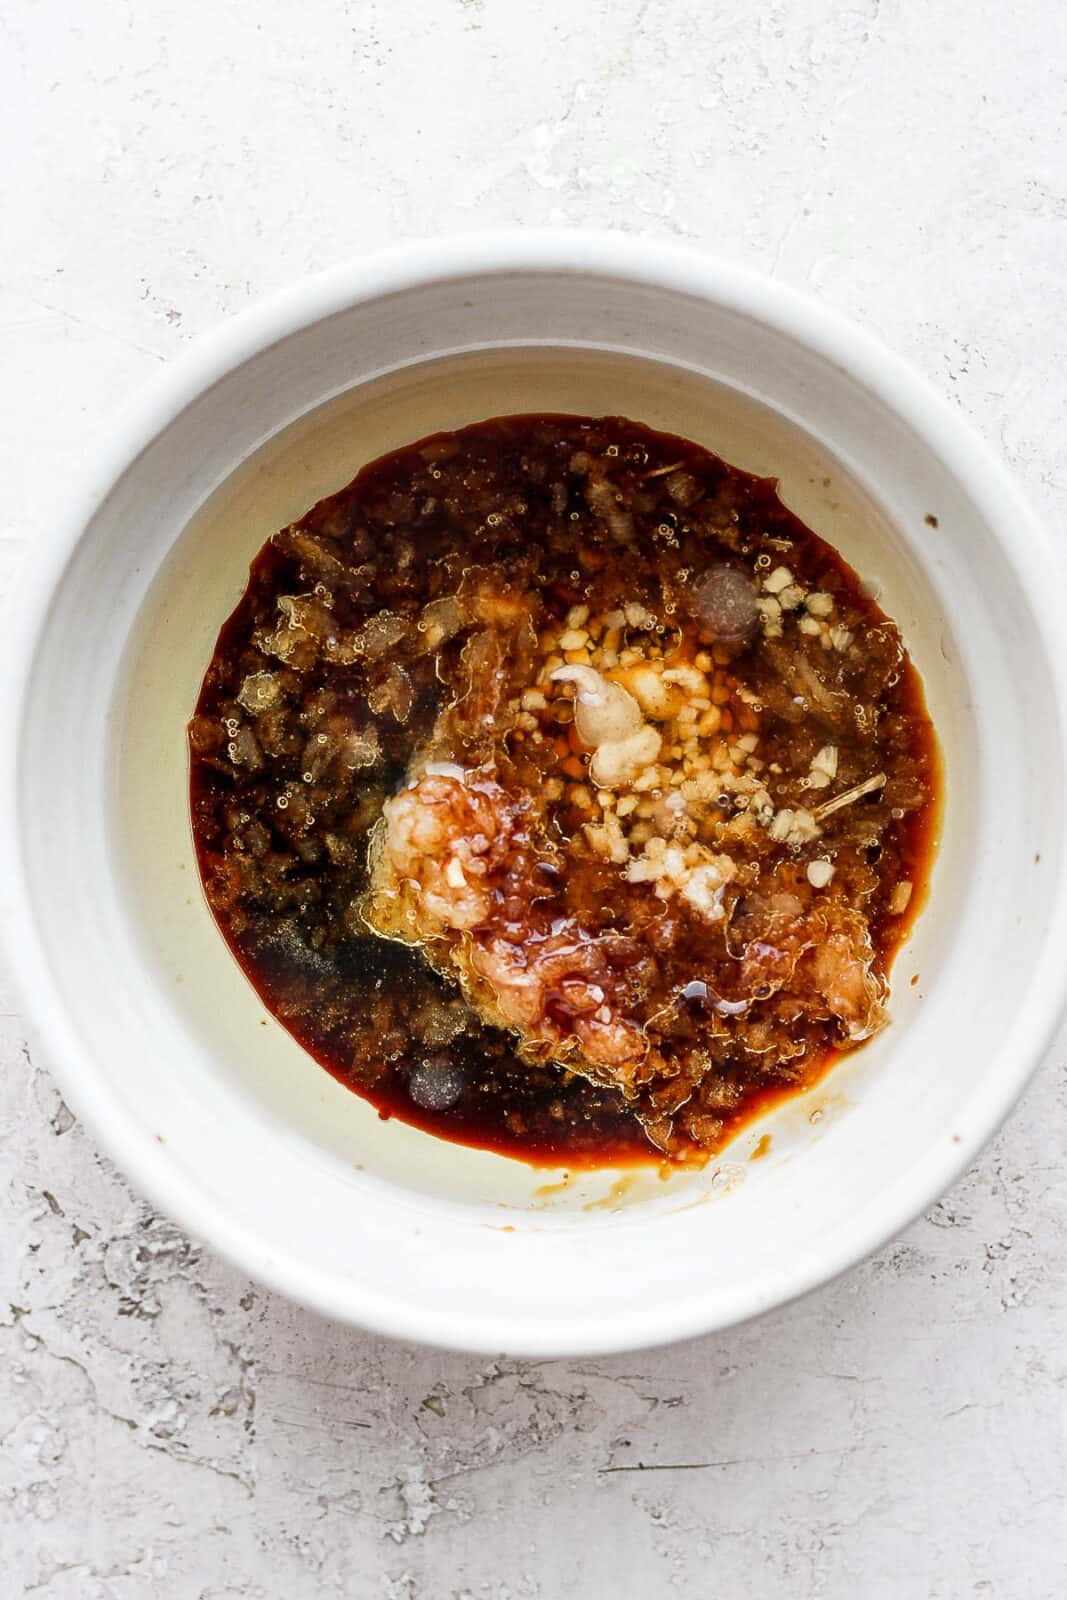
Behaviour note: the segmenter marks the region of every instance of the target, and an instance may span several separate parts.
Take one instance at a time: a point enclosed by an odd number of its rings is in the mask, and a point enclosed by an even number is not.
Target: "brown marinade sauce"
[[[223,936],[266,1008],[321,1065],[380,1110],[447,1139],[547,1164],[580,1167],[662,1158],[703,1160],[767,1105],[817,1081],[835,1057],[882,1026],[887,972],[922,902],[936,839],[940,765],[921,685],[895,629],[838,554],[783,506],[773,482],[736,470],[695,444],[621,418],[504,417],[417,442],[367,465],[351,484],[269,539],[252,564],[246,591],[220,633],[190,726],[192,826],[203,887]],[[531,836],[519,879],[506,863],[480,867],[497,922],[462,923],[447,904],[433,924],[385,925],[375,909],[375,881],[401,823],[390,799],[418,780],[414,793],[465,795],[463,770],[494,773],[484,804],[508,804]],[[641,712],[661,736],[659,756],[621,776],[577,734],[583,681],[553,673],[578,665],[639,691],[650,669],[674,709]],[[468,963],[475,946],[520,960],[526,917],[531,949],[550,950],[579,928],[585,956],[608,949],[595,976],[603,1026],[554,978],[537,991],[542,1008],[524,1034],[505,992]],[[611,1021],[651,1044],[640,1061],[606,1036]]]

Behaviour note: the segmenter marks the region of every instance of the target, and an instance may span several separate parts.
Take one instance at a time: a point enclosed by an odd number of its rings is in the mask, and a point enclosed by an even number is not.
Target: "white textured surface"
[[[553,1600],[565,1593],[659,1596],[1058,1600],[1067,1585],[1067,1193],[1062,1040],[1014,1120],[971,1174],[901,1241],[822,1294],[749,1328],[673,1350],[587,1363],[499,1363],[401,1348],[332,1327],[254,1288],[146,1210],[73,1122],[49,1080],[29,1062],[10,1002],[0,1023],[0,1592],[60,1600],[318,1600]],[[0,345],[7,418],[1,437],[0,583],[51,526],[70,470],[87,457],[109,411],[189,337],[297,274],[409,234],[514,222],[612,225],[696,241],[809,288],[872,327],[929,374],[998,445],[1054,527],[1067,509],[1067,214],[1063,8],[1051,0],[1010,7],[883,0],[612,0],[278,0],[255,7],[172,0],[9,0],[0,19],[3,147]]]

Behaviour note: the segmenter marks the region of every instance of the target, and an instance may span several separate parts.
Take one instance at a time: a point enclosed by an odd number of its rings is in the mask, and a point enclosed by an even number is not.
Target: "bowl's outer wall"
[[[311,285],[186,360],[159,392],[140,439],[129,429],[102,503],[77,515],[18,648],[8,815],[3,830],[5,927],[45,1047],[74,1106],[156,1201],[262,1278],[327,1312],[394,1333],[468,1347],[542,1353],[619,1348],[691,1334],[754,1314],[833,1275],[896,1230],[933,1197],[997,1125],[1031,1070],[1062,1009],[1064,979],[1049,951],[1063,931],[1063,670],[1034,568],[1042,539],[997,468],[949,410],[869,341],[781,290],[682,253],[573,237],[416,248]],[[827,1087],[847,1113],[780,1121],[772,1158],[745,1171],[733,1150],[726,1183],[691,1177],[679,1188],[636,1183],[609,1208],[595,1184],[544,1195],[545,1176],[378,1121],[269,1025],[209,922],[191,866],[180,729],[214,634],[262,537],[390,443],[495,410],[562,409],[619,410],[689,433],[756,470],[778,469],[786,498],[879,584],[917,659],[944,744],[949,782],[945,834],[931,903],[902,957],[896,1027]]]

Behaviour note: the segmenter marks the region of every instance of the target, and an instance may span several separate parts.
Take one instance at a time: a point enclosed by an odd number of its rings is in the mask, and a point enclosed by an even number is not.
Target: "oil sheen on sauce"
[[[852,1002],[839,975],[816,975],[811,1005],[793,968],[789,1003],[771,936],[788,901],[799,924],[832,902],[848,929],[862,928],[874,985],[881,984],[922,903],[935,843],[940,786],[937,750],[918,678],[892,625],[841,558],[782,505],[773,483],[736,470],[693,443],[625,420],[542,416],[498,419],[410,445],[365,467],[349,486],[268,540],[252,565],[245,594],[221,630],[190,727],[192,820],[199,867],[210,906],[227,943],[268,1010],[325,1069],[380,1110],[449,1140],[567,1168],[704,1158],[770,1105],[815,1083],[845,1046]],[[497,760],[514,792],[535,791],[566,864],[568,906],[598,937],[642,928],[642,1015],[655,1015],[661,1077],[632,1094],[548,1057],[474,1005],[441,952],[375,934],[364,915],[370,841],[388,800],[405,786],[436,739],[456,762]],[[635,789],[629,775],[598,791],[574,723],[575,685],[559,680],[557,660],[636,683],[635,672],[702,671],[707,692],[660,723],[659,789]],[[700,914],[660,865],[679,838],[693,861],[736,853],[739,873]],[[495,709],[497,746],[480,733],[478,661],[521,674]],[[752,623],[735,636],[707,612],[707,595],[745,584],[756,599]],[[754,984],[743,1015],[725,1025],[706,997],[735,992],[742,967]],[[700,774],[732,750],[718,812],[702,813]],[[674,761],[679,793],[698,796],[659,847]],[[612,809],[617,858],[606,860],[597,807]],[[523,650],[506,657],[498,641],[522,628]],[[756,984],[765,948],[769,981]],[[710,1067],[697,1072],[713,1033]]]

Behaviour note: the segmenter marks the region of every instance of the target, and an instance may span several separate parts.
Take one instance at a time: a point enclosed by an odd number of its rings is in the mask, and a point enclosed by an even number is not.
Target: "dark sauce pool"
[[[467,568],[522,570],[554,618],[590,597],[622,598],[620,571],[642,566],[646,584],[724,557],[755,573],[771,559],[834,595],[854,634],[880,638],[891,625],[841,558],[781,504],[774,484],[734,469],[691,443],[621,419],[504,418],[412,445],[365,467],[353,483],[268,541],[251,566],[247,589],[220,633],[190,727],[192,823],[201,878],[218,927],[267,1009],[323,1067],[379,1110],[441,1137],[546,1165],[579,1167],[661,1160],[664,1154],[617,1089],[518,1055],[512,1033],[483,1022],[417,948],[372,935],[357,912],[366,884],[368,839],[386,798],[403,785],[411,758],[428,740],[461,666],[466,634],[458,629],[429,649],[419,619],[458,590]],[[876,709],[893,785],[841,815],[834,837],[843,875],[853,860],[879,974],[886,974],[921,905],[935,843],[939,787],[937,750],[917,675],[898,647],[891,673],[876,651],[868,677],[857,669],[859,701]],[[803,1051],[781,1060],[721,1060],[709,1151],[772,1104],[818,1081],[839,1053],[839,1038],[830,1024],[807,1030]],[[567,463],[584,449],[601,450],[639,486],[624,500],[633,542],[621,551]],[[851,726],[832,734],[844,757],[874,735]],[[678,499],[662,489],[673,468],[697,483]],[[763,647],[757,639],[725,653],[724,673]],[[788,730],[767,710],[767,738]],[[690,1033],[701,1026],[700,1002],[693,1002]],[[911,885],[907,907],[899,908],[900,883]]]

